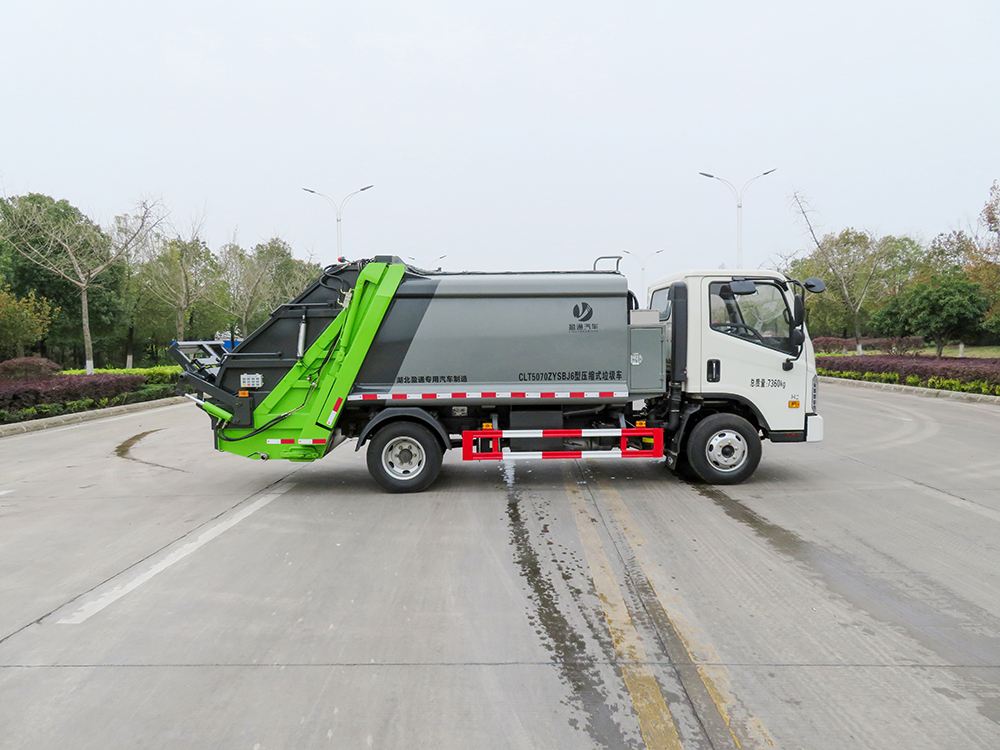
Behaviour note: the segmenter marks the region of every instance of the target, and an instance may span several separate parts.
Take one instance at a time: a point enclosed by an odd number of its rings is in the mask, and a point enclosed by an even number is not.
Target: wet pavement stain
[[[831,550],[773,523],[714,486],[692,485],[703,496],[713,501],[730,517],[748,526],[772,547],[818,574],[827,589],[877,619],[901,628],[922,645],[946,661],[951,669],[960,674],[969,690],[979,703],[979,713],[1000,725],[1000,674],[1000,620],[984,609],[946,589],[924,575],[908,569],[897,560],[873,549],[874,553],[890,564],[886,568],[907,571],[895,582],[871,573],[849,554]]]
[[[151,430],[137,434],[126,440],[116,447],[114,451],[115,455],[124,459],[160,468],[187,473],[185,470],[167,466],[139,459],[129,455],[130,449],[145,437],[159,431],[163,428],[158,429]]]
[[[604,682],[595,659],[587,653],[587,644],[583,635],[576,631],[560,607],[559,594],[538,552],[532,544],[531,536],[522,513],[522,492],[514,488],[512,467],[504,466],[507,483],[507,509],[514,560],[529,589],[529,597],[535,607],[529,618],[558,668],[562,679],[573,691],[572,701],[585,712],[586,720],[585,731],[598,746],[609,750],[634,746],[634,742],[626,739],[612,712]],[[561,563],[556,562],[557,574],[565,581],[573,577]],[[590,630],[596,634],[596,627],[589,616],[584,616]],[[608,638],[601,638],[601,647],[605,650],[612,647]],[[575,599],[582,593],[580,589],[571,586],[570,591]],[[579,729],[578,721],[572,718],[569,725]]]

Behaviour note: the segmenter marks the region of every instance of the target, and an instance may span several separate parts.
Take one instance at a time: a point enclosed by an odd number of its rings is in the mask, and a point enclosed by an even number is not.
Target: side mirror
[[[728,284],[731,291],[734,295],[747,295],[756,293],[756,286],[754,282],[741,279],[737,280],[734,280]]]
[[[803,286],[811,293],[822,293],[826,288],[825,282],[822,280],[814,277],[810,277],[803,282]]]
[[[803,331],[800,327],[797,327],[792,330],[790,334],[790,339],[793,346],[797,348],[803,346],[805,339],[805,335]]]
[[[793,309],[792,326],[797,329],[801,328],[804,320],[804,302],[801,296],[794,296]]]

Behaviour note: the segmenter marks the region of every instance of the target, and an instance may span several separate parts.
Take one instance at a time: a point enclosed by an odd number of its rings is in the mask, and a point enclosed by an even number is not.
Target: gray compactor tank
[[[628,292],[626,278],[615,272],[464,273],[418,273],[407,270],[355,383],[354,393],[394,391],[403,393],[444,392],[627,392],[628,330]]]

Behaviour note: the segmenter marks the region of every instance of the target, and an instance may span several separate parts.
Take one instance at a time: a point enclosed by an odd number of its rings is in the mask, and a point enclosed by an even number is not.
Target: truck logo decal
[[[590,320],[593,316],[593,309],[587,302],[582,302],[575,305],[573,309],[573,315],[578,321],[585,322]]]

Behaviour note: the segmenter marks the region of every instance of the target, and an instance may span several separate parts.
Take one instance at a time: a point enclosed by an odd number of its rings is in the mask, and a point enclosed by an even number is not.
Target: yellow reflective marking
[[[580,490],[567,479],[567,491],[595,588],[602,605],[614,647],[621,661],[620,665],[625,683],[639,718],[640,731],[648,750],[683,750],[677,731],[652,669],[647,663],[647,656],[637,631],[632,623],[623,597],[596,529],[589,509],[585,506]]]
[[[602,480],[599,484],[599,490],[634,552],[665,614],[676,632],[738,747],[743,745],[731,726],[728,708],[735,705],[736,699],[728,689],[730,676],[718,653],[711,644],[695,642],[693,635],[699,631],[684,620],[672,603],[683,601],[678,598],[668,599],[662,596],[649,572],[653,570],[665,577],[663,572],[656,563],[649,560],[641,549],[648,543],[619,493]],[[754,717],[748,720],[747,732],[750,736],[743,738],[755,740],[758,746],[777,747],[772,738],[758,718]],[[710,666],[700,665],[699,661],[709,662]],[[702,658],[695,657],[696,650]]]
[[[799,408],[800,406],[800,401],[794,400],[790,400],[789,403],[789,408]]]

